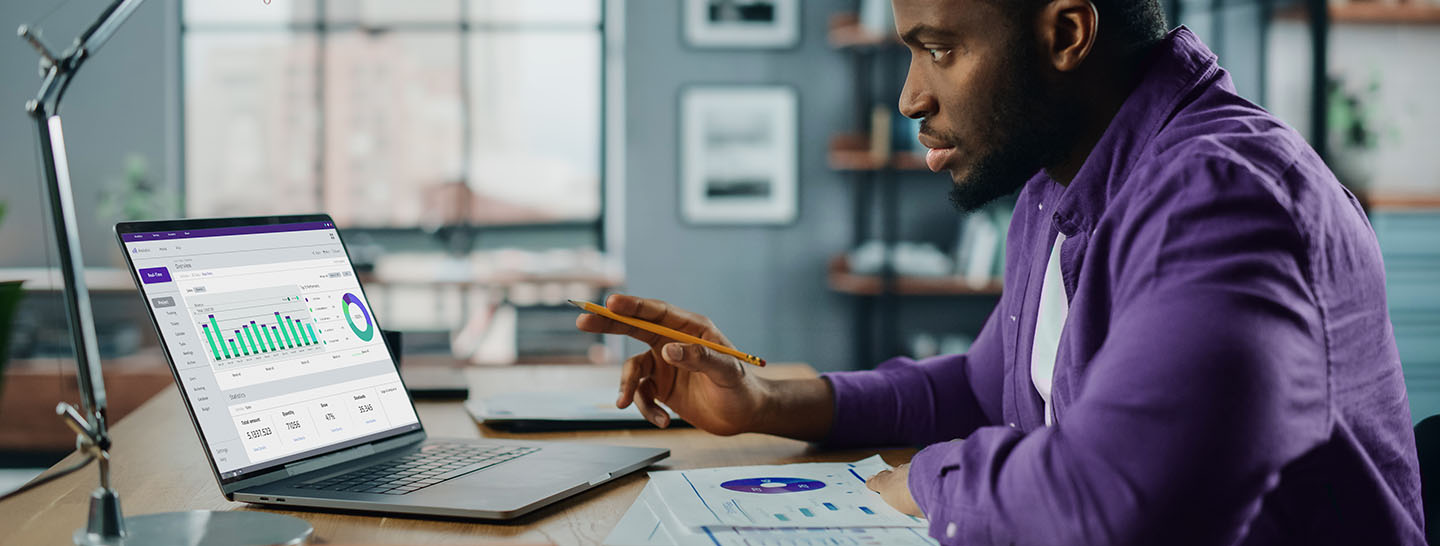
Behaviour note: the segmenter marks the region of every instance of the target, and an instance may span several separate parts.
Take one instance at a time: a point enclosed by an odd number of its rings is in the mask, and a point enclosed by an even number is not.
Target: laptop
[[[341,236],[328,214],[119,223],[114,228],[222,494],[229,500],[260,504],[466,518],[511,519],[643,468],[670,455],[666,449],[512,440],[429,438],[380,331],[379,319],[363,290]]]

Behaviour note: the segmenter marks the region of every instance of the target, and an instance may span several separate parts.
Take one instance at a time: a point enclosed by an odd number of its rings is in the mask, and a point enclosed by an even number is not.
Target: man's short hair
[[[1146,50],[1150,46],[1164,38],[1168,30],[1165,14],[1159,0],[1090,0],[1094,5],[1099,16],[1100,41],[1114,46],[1126,56]],[[1006,4],[1022,9],[1012,10],[1013,14],[1023,19],[1035,14],[1037,9],[1047,4],[1050,0],[990,0],[1002,6]]]
[[[1158,0],[1091,0],[1099,14],[1101,40],[1107,40],[1116,45],[1124,52],[1131,53],[1147,49],[1151,45],[1163,39],[1168,30],[1165,14]]]

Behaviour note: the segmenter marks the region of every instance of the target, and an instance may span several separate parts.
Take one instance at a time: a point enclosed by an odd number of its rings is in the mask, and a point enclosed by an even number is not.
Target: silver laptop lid
[[[420,430],[418,418],[335,226],[327,215],[124,223],[115,228],[155,325],[182,394],[221,487],[255,478],[292,463]]]

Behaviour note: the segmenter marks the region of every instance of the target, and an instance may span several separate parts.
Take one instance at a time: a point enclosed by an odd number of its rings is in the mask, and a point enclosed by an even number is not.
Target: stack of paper
[[[650,473],[650,482],[604,543],[611,546],[817,544],[937,545],[925,533],[926,521],[898,512],[864,484],[868,478],[889,467],[877,456],[853,463],[810,463],[789,465],[734,467]]]

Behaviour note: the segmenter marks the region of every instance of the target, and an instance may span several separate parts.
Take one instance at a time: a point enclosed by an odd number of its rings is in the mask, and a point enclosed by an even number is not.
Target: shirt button
[[[1038,209],[1043,211],[1043,203],[1039,203],[1038,205]]]
[[[1015,315],[1010,315],[1009,318],[1012,322],[1017,321],[1017,316]]]
[[[947,525],[946,530],[946,538],[952,538],[956,535],[957,531],[957,525],[952,522]]]
[[[1014,428],[1018,427],[1017,426],[1017,424],[1012,422],[1013,423],[1009,423],[1009,427]]]

